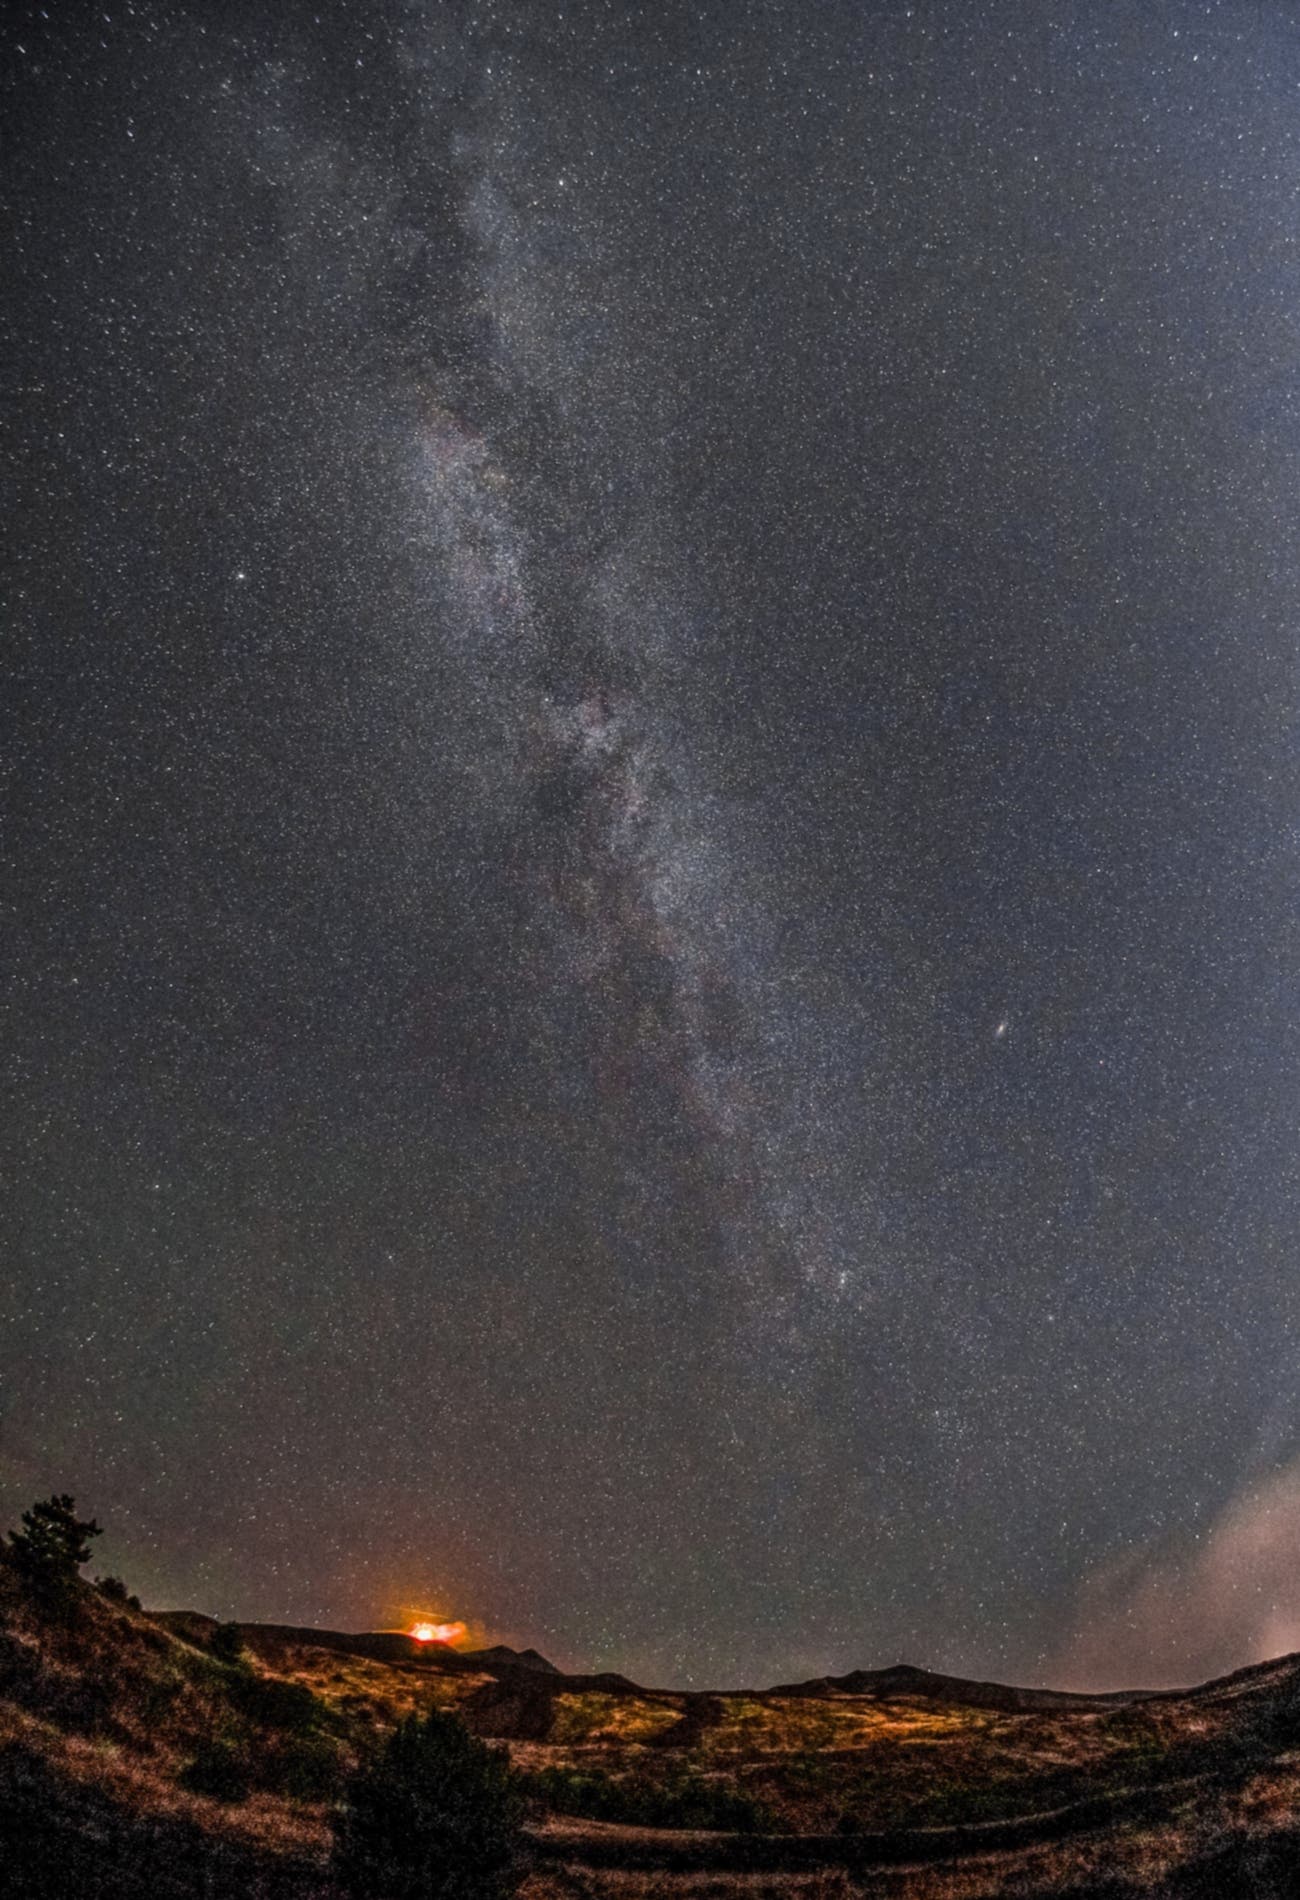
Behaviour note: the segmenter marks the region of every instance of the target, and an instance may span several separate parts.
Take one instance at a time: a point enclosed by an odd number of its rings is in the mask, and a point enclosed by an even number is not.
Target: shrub
[[[58,1726],[69,1731],[89,1736],[103,1736],[113,1733],[118,1727],[114,1714],[114,1698],[111,1688],[105,1681],[73,1672],[57,1671],[42,1675],[35,1695],[29,1697],[28,1705]]]
[[[398,1725],[371,1763],[353,1778],[337,1825],[335,1869],[347,1893],[365,1900],[497,1900],[518,1888],[523,1798],[506,1754],[474,1738],[457,1717],[434,1710],[423,1718],[411,1716]]]
[[[182,1693],[182,1682],[175,1677],[166,1675],[148,1681],[141,1692],[140,1701],[140,1712],[143,1722],[149,1726],[156,1725],[164,1719]]]
[[[1107,1722],[1103,1731],[1107,1740],[1116,1744],[1116,1759],[1135,1766],[1160,1760],[1169,1752],[1169,1744],[1158,1723],[1140,1709],[1124,1709]]]
[[[191,1792],[226,1802],[240,1802],[246,1799],[250,1791],[250,1777],[243,1757],[233,1744],[223,1739],[213,1739],[203,1743],[195,1755],[178,1776],[179,1783]]]
[[[261,1676],[250,1670],[241,1669],[232,1673],[227,1688],[230,1701],[240,1714],[258,1727],[269,1728],[295,1735],[305,1735],[313,1729],[326,1712],[326,1705],[305,1685],[273,1676]]]
[[[323,1736],[309,1736],[291,1740],[281,1745],[267,1761],[261,1780],[267,1788],[292,1800],[304,1802],[322,1802],[334,1800],[340,1792],[342,1779],[341,1762],[337,1746]]]
[[[96,1577],[95,1586],[99,1593],[115,1605],[139,1612],[143,1608],[139,1596],[128,1592],[125,1582],[121,1578],[110,1576]]]
[[[600,1772],[551,1767],[532,1775],[529,1785],[536,1796],[555,1811],[626,1825],[672,1828],[698,1828],[747,1833],[775,1831],[776,1819],[764,1803],[743,1792],[689,1773],[665,1781],[619,1780]]]
[[[210,1638],[208,1646],[210,1653],[223,1662],[234,1664],[244,1660],[244,1645],[238,1624],[231,1622],[222,1622],[217,1625]]]

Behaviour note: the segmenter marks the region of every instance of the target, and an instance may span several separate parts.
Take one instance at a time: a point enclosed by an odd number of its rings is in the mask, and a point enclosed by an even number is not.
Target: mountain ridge
[[[286,1645],[320,1648],[391,1663],[411,1663],[446,1672],[512,1677],[520,1673],[549,1680],[557,1693],[603,1690],[615,1694],[692,1698],[741,1695],[800,1698],[853,1696],[892,1701],[913,1698],[1010,1713],[1111,1711],[1140,1704],[1193,1699],[1240,1687],[1300,1663],[1300,1651],[1240,1667],[1223,1675],[1173,1688],[1126,1688],[1104,1691],[1061,1690],[964,1676],[903,1662],[763,1686],[738,1685],[723,1689],[666,1688],[640,1683],[617,1671],[563,1671],[535,1648],[515,1649],[502,1643],[464,1651],[443,1642],[418,1639],[401,1630],[342,1631],[276,1622],[233,1622],[246,1648],[269,1659]],[[144,1616],[184,1639],[206,1647],[220,1621],[205,1612],[182,1610],[144,1610]]]
[[[530,1802],[528,1900],[626,1900],[623,1877],[672,1873],[680,1900],[722,1891],[708,1882],[763,1871],[772,1900],[802,1900],[808,1874],[889,1876],[891,1900],[988,1900],[1007,1892],[1095,1900],[1216,1900],[1238,1891],[1273,1900],[1272,1868],[1300,1865],[1300,1654],[1251,1665],[1186,1690],[1116,1691],[1105,1697],[985,1683],[900,1663],[754,1691],[647,1690],[616,1674],[566,1674],[538,1652],[499,1645],[462,1653],[391,1631],[342,1632],[282,1624],[237,1624],[242,1656],[200,1612],[150,1612],[80,1581],[59,1613],[44,1609],[9,1562],[0,1561],[0,1808],[19,1847],[27,1897],[180,1900],[341,1900],[328,1863],[334,1818],[346,1778],[405,1716],[444,1709],[509,1754]],[[75,1885],[40,1886],[42,1868]]]

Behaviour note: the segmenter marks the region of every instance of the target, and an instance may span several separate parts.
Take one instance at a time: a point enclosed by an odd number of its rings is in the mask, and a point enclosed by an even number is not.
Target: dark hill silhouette
[[[498,1739],[544,1741],[552,1732],[556,1700],[561,1696],[594,1693],[632,1697],[645,1693],[634,1681],[616,1672],[564,1673],[534,1648],[517,1651],[503,1644],[463,1653],[439,1642],[420,1642],[401,1631],[344,1632],[262,1623],[235,1624],[245,1648],[267,1666],[283,1669],[291,1665],[292,1652],[316,1649],[392,1664],[407,1664],[455,1674],[487,1675],[495,1679],[474,1693],[464,1705],[465,1718],[478,1733]],[[217,1620],[195,1611],[150,1612],[153,1620],[182,1638],[206,1648],[218,1626]]]
[[[246,1649],[270,1661],[292,1646],[306,1646],[388,1662],[411,1662],[452,1671],[473,1668],[451,1646],[441,1643],[417,1641],[402,1631],[380,1631],[353,1633],[278,1624],[240,1622],[234,1625]],[[206,1647],[217,1627],[217,1620],[201,1613],[188,1611],[149,1612],[153,1621],[190,1641]]]
[[[1227,1697],[1263,1692],[1300,1678],[1300,1652],[1242,1668],[1194,1687],[1156,1690],[1135,1688],[1093,1693],[1031,1688],[955,1676],[904,1663],[873,1670],[862,1669],[754,1690],[695,1692],[652,1690],[617,1672],[563,1672],[533,1647],[519,1651],[500,1644],[463,1652],[443,1643],[418,1641],[401,1630],[351,1632],[267,1623],[234,1624],[247,1650],[269,1665],[282,1664],[291,1648],[316,1648],[392,1664],[410,1663],[449,1673],[489,1675],[511,1688],[521,1679],[536,1684],[536,1698],[552,1699],[561,1694],[605,1693],[622,1696],[667,1695],[679,1699],[693,1726],[701,1720],[692,1703],[712,1704],[720,1693],[799,1698],[869,1697],[883,1701],[919,1700],[1006,1713],[1078,1713],[1114,1711],[1133,1705]],[[218,1626],[218,1619],[198,1611],[145,1611],[148,1620],[205,1649]]]
[[[960,1706],[1019,1713],[1073,1710],[1078,1712],[1117,1709],[1150,1698],[1151,1692],[1129,1690],[1092,1694],[1027,1688],[944,1675],[906,1663],[877,1670],[856,1670],[841,1676],[823,1676],[794,1684],[780,1685],[765,1692],[770,1695],[800,1697],[853,1695],[892,1700],[915,1697]]]
[[[519,1670],[612,1689],[630,1690],[636,1686],[623,1677],[611,1675],[597,1677],[566,1677],[534,1647],[518,1651],[501,1644],[474,1651],[459,1651],[444,1642],[418,1640],[403,1631],[373,1631],[356,1633],[265,1623],[236,1623],[235,1627],[246,1649],[267,1661],[281,1659],[289,1647],[312,1647],[389,1663],[413,1663],[454,1673],[511,1674]],[[217,1620],[198,1611],[149,1612],[153,1620],[186,1640],[207,1646],[218,1626]]]
[[[551,1667],[546,1671],[513,1660],[495,1663],[490,1671],[496,1680],[478,1690],[462,1705],[466,1721],[478,1734],[498,1739],[541,1742],[551,1738],[557,1701],[562,1697],[590,1694],[637,1697],[647,1693],[629,1679],[611,1672],[588,1675],[565,1674]]]
[[[489,1670],[497,1666],[518,1667],[549,1674],[559,1674],[558,1668],[533,1647],[518,1652],[503,1645],[495,1645],[484,1649],[458,1652],[464,1661],[478,1668]]]
[[[341,1900],[328,1869],[333,1784],[296,1791],[287,1771],[352,1766],[412,1707],[455,1708],[480,1734],[507,1742],[536,1790],[529,1851],[595,1895],[602,1868],[648,1878],[672,1870],[713,1883],[679,1889],[686,1900],[731,1873],[765,1873],[771,1895],[796,1900],[809,1872],[890,1873],[895,1900],[990,1900],[1009,1892],[1105,1900],[1217,1900],[1236,1892],[1276,1900],[1296,1892],[1282,1877],[1300,1863],[1300,1655],[1249,1666],[1190,1690],[1083,1695],[982,1682],[898,1664],[743,1694],[642,1690],[619,1674],[566,1675],[536,1652],[496,1645],[466,1654],[416,1641],[400,1631],[341,1632],[268,1624],[237,1625],[247,1656],[236,1664],[211,1650],[217,1620],[185,1611],[152,1616],[78,1582],[70,1611],[55,1613],[0,1554],[0,1808],[8,1827],[0,1888],[55,1900],[74,1894],[125,1900],[147,1890],[166,1900],[203,1892],[215,1900]],[[698,1801],[702,1792],[750,1800],[758,1823],[641,1820],[634,1804]],[[193,1776],[213,1733],[235,1735],[252,1794],[209,1796]]]

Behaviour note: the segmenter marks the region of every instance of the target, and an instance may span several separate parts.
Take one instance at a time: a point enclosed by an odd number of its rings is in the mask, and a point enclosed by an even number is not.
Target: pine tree
[[[90,1539],[103,1534],[96,1521],[76,1518],[74,1499],[63,1493],[38,1502],[22,1515],[22,1530],[9,1532],[10,1559],[35,1587],[52,1593],[65,1589],[75,1581],[80,1567],[90,1559]]]

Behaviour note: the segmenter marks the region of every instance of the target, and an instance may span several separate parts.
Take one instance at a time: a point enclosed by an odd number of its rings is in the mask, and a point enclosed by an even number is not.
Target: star
[[[453,1604],[652,1676],[788,1681],[789,1645],[846,1669],[906,1651],[1003,1678],[1052,1652],[1096,1561],[1210,1511],[1261,1458],[1297,1455],[1295,1257],[1300,1238],[1294,708],[1300,383],[1283,316],[1293,297],[1300,45],[1267,7],[1233,7],[1232,33],[1210,35],[1202,0],[1104,7],[921,7],[565,5],[560,31],[533,32],[527,0],[463,7],[370,0],[362,68],[349,10],[290,0],[213,32],[198,8],[25,7],[7,124],[18,398],[4,778],[7,1028],[0,1170],[19,1203],[7,1230],[6,1426],[37,1462],[92,1444],[102,1517],[131,1526],[160,1594],[219,1573],[239,1614],[367,1628],[398,1606]],[[67,1312],[104,1316],[93,1357],[67,1352]],[[147,1451],[168,1422],[168,1473]]]

